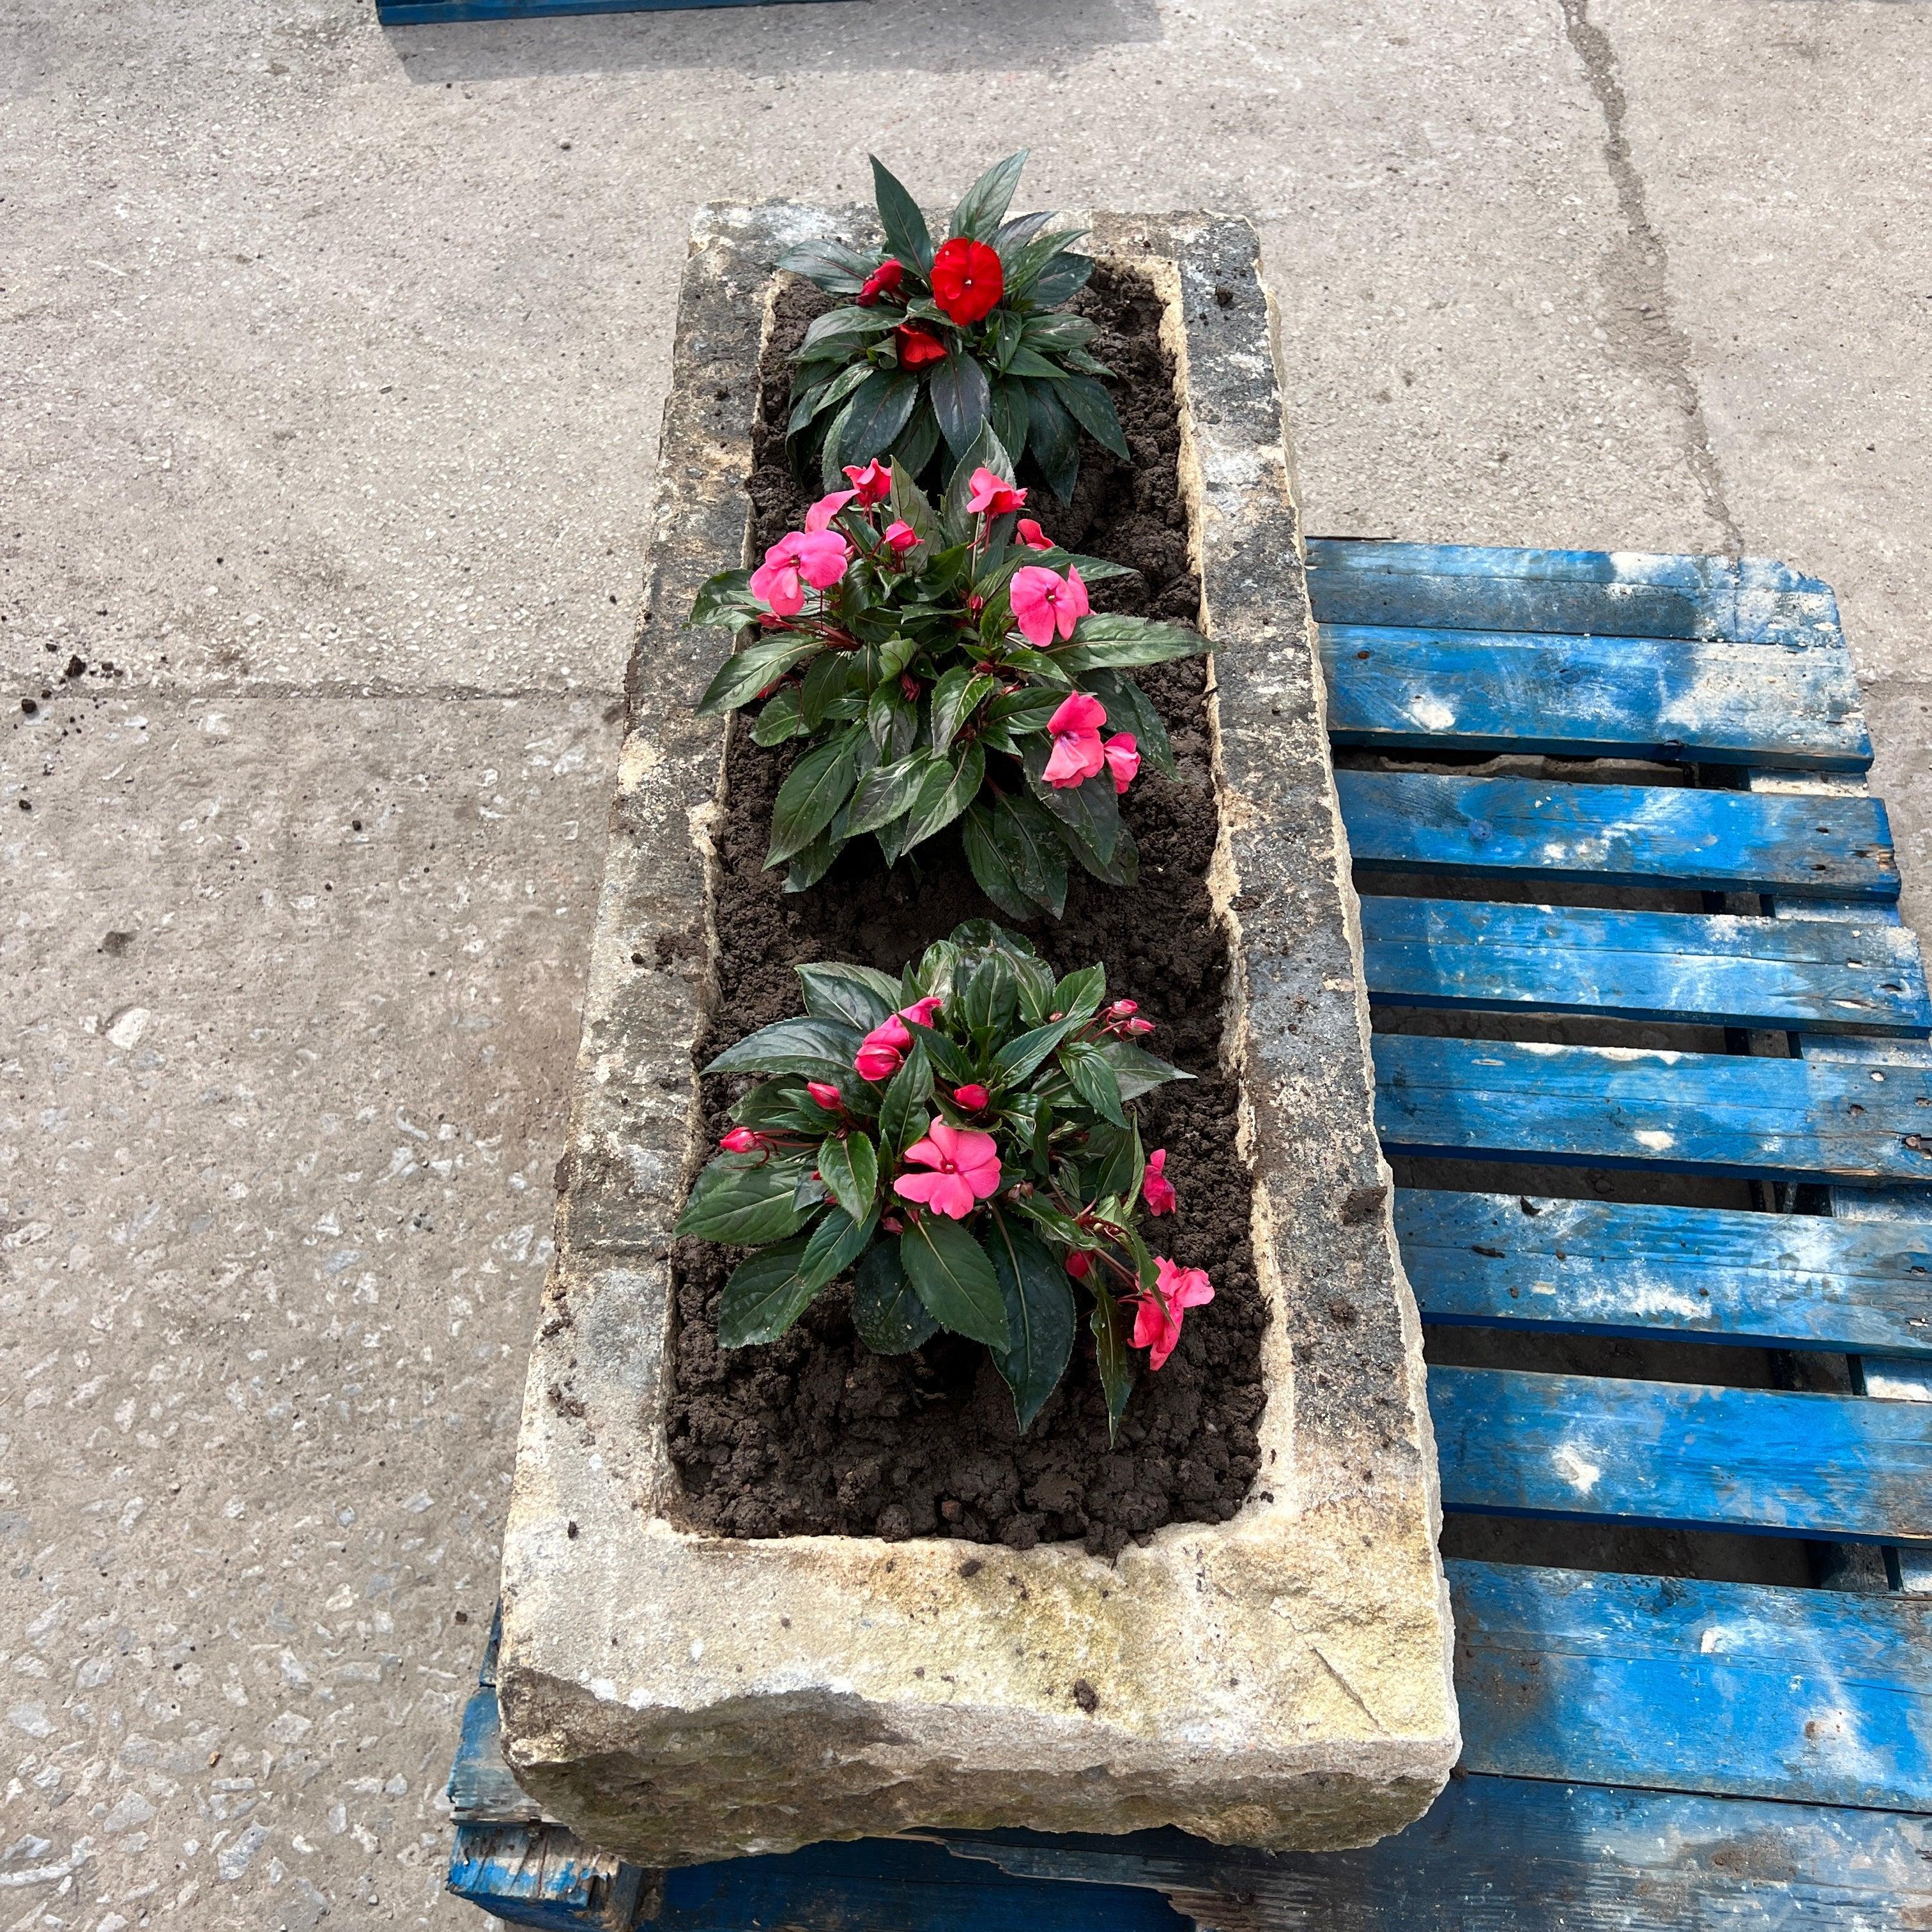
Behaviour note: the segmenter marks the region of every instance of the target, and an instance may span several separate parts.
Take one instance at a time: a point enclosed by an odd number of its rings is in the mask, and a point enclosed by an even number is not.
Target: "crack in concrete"
[[[1690,370],[1689,337],[1672,318],[1669,298],[1667,249],[1649,220],[1644,184],[1630,154],[1626,129],[1628,106],[1615,50],[1605,29],[1591,18],[1589,0],[1559,0],[1568,38],[1582,68],[1606,126],[1603,151],[1626,230],[1625,238],[1610,248],[1600,278],[1604,300],[1604,326],[1614,350],[1670,397],[1685,418],[1684,456],[1701,495],[1705,515],[1720,533],[1724,550],[1732,557],[1743,554],[1743,537],[1729,504],[1698,386]]]

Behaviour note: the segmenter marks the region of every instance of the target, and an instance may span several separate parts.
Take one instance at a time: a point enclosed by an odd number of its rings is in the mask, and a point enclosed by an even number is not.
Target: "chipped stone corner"
[[[939,1539],[722,1539],[682,1529],[664,1430],[671,1228],[696,1154],[692,1046],[711,995],[710,830],[720,807],[724,728],[691,710],[728,640],[679,626],[700,583],[747,542],[750,431],[775,260],[801,240],[858,229],[856,215],[776,206],[706,209],[695,228],[681,298],[645,616],[610,842],[559,1202],[557,1259],[532,1357],[505,1546],[500,1696],[508,1759],[532,1796],[590,1844],[654,1867],[921,1826],[1118,1832],[1172,1823],[1226,1844],[1318,1849],[1368,1844],[1419,1816],[1447,1777],[1459,1745],[1418,1325],[1396,1256],[1377,1142],[1353,904],[1330,768],[1268,300],[1248,225],[1214,215],[1094,218],[1096,246],[1148,274],[1162,296],[1181,388],[1184,476],[1214,653],[1212,726],[1222,824],[1212,886],[1235,956],[1226,1049],[1243,1085],[1243,1153],[1255,1170],[1257,1270],[1271,1310],[1257,1486],[1228,1523],[1171,1526],[1110,1564],[1072,1545],[982,1553]]]

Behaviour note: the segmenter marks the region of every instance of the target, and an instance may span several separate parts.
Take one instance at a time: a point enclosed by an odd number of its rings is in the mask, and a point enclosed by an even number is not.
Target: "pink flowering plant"
[[[787,890],[814,885],[853,838],[872,834],[889,868],[957,820],[974,877],[997,908],[1016,919],[1064,912],[1070,858],[1110,884],[1132,884],[1138,856],[1118,804],[1144,761],[1169,776],[1175,770],[1165,728],[1130,670],[1204,652],[1206,641],[1189,626],[1091,610],[1088,586],[1129,573],[1121,566],[1060,550],[1032,517],[1000,440],[985,428],[935,509],[902,464],[856,466],[752,568],[720,573],[703,588],[689,621],[738,626],[737,644],[698,706],[713,713],[760,703],[752,735],[762,746],[806,741],[775,800],[769,865],[788,866]]]
[[[1016,464],[1023,459],[1062,501],[1070,501],[1078,472],[1081,429],[1124,460],[1130,453],[1102,379],[1112,373],[1089,352],[1096,326],[1087,319],[1057,311],[1086,284],[1094,262],[1070,250],[1084,231],[1060,226],[1050,212],[1006,218],[1028,155],[1022,149],[988,170],[953,209],[947,235],[935,246],[916,200],[876,158],[872,162],[884,251],[862,254],[836,242],[815,243],[790,253],[778,265],[848,300],[814,320],[797,354],[788,434],[801,474],[817,468],[824,488],[834,488],[842,469],[886,455],[917,478],[939,457],[939,478],[946,478],[989,423]]]
[[[1138,1348],[1157,1371],[1178,1344],[1185,1313],[1214,1298],[1207,1274],[1150,1252],[1140,1221],[1174,1213],[1178,1198],[1162,1148],[1145,1153],[1132,1102],[1180,1073],[1138,1043],[1154,1029],[1127,998],[1110,1000],[1098,965],[1058,978],[1024,939],[981,920],[961,926],[898,980],[865,967],[829,963],[800,967],[806,1015],[765,1027],[717,1057],[706,1072],[764,1076],[737,1100],[718,1152],[698,1175],[678,1233],[752,1249],[723,1291],[718,1339],[728,1348],[772,1342],[788,1330],[821,1290],[849,1272],[856,1333],[874,1352],[902,1354],[944,1329],[985,1344],[1009,1387],[1024,1431],[1058,1382],[1075,1346],[1078,1294],[1085,1300],[1112,1428],[1129,1398]]]

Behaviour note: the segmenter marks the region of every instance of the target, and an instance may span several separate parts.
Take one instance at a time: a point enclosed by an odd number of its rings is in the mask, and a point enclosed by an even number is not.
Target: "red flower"
[[[969,1111],[982,1111],[990,1104],[989,1090],[982,1084],[976,1082],[959,1086],[954,1090],[953,1100],[961,1108]]]
[[[1000,256],[994,248],[967,238],[956,237],[944,242],[934,254],[930,278],[934,302],[953,322],[964,326],[981,320],[999,303],[1004,292],[1004,268]]]
[[[900,325],[893,332],[898,347],[898,363],[902,368],[916,369],[944,359],[948,352],[944,342],[926,330],[910,323]]]
[[[895,258],[889,257],[882,261],[866,280],[855,299],[858,305],[866,307],[876,305],[882,296],[891,296],[896,293],[904,275],[903,265]]]
[[[846,466],[844,473],[853,487],[853,494],[862,506],[870,507],[884,501],[890,494],[892,477],[890,466],[874,460],[862,467]]]
[[[722,1149],[734,1154],[764,1150],[768,1144],[765,1135],[741,1125],[732,1129],[722,1137],[719,1144]]]

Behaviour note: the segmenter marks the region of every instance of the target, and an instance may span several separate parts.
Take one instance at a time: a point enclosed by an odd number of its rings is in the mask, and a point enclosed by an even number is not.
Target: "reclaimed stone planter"
[[[1179,372],[1183,473],[1214,656],[1220,841],[1211,884],[1234,962],[1223,1050],[1241,1083],[1258,1270],[1270,1307],[1260,1481],[1232,1521],[1166,1528],[1110,1564],[1068,1544],[989,1550],[949,1540],[822,1537],[742,1541],[683,1529],[664,1426],[673,1222],[700,1160],[692,1051],[710,986],[707,831],[717,821],[725,724],[691,710],[728,640],[679,627],[700,581],[746,550],[751,430],[772,262],[790,245],[853,225],[825,212],[779,205],[708,210],[697,226],[685,280],[661,462],[649,611],[634,664],[559,1207],[558,1251],[534,1350],[505,1546],[500,1698],[508,1760],[544,1809],[602,1849],[658,1866],[926,1825],[1113,1833],[1166,1824],[1250,1846],[1324,1848],[1369,1844],[1421,1814],[1458,1753],[1435,1474],[1415,1312],[1397,1260],[1377,1142],[1354,902],[1329,764],[1267,300],[1247,225],[1208,216],[1096,219],[1094,245],[1154,280]]]

